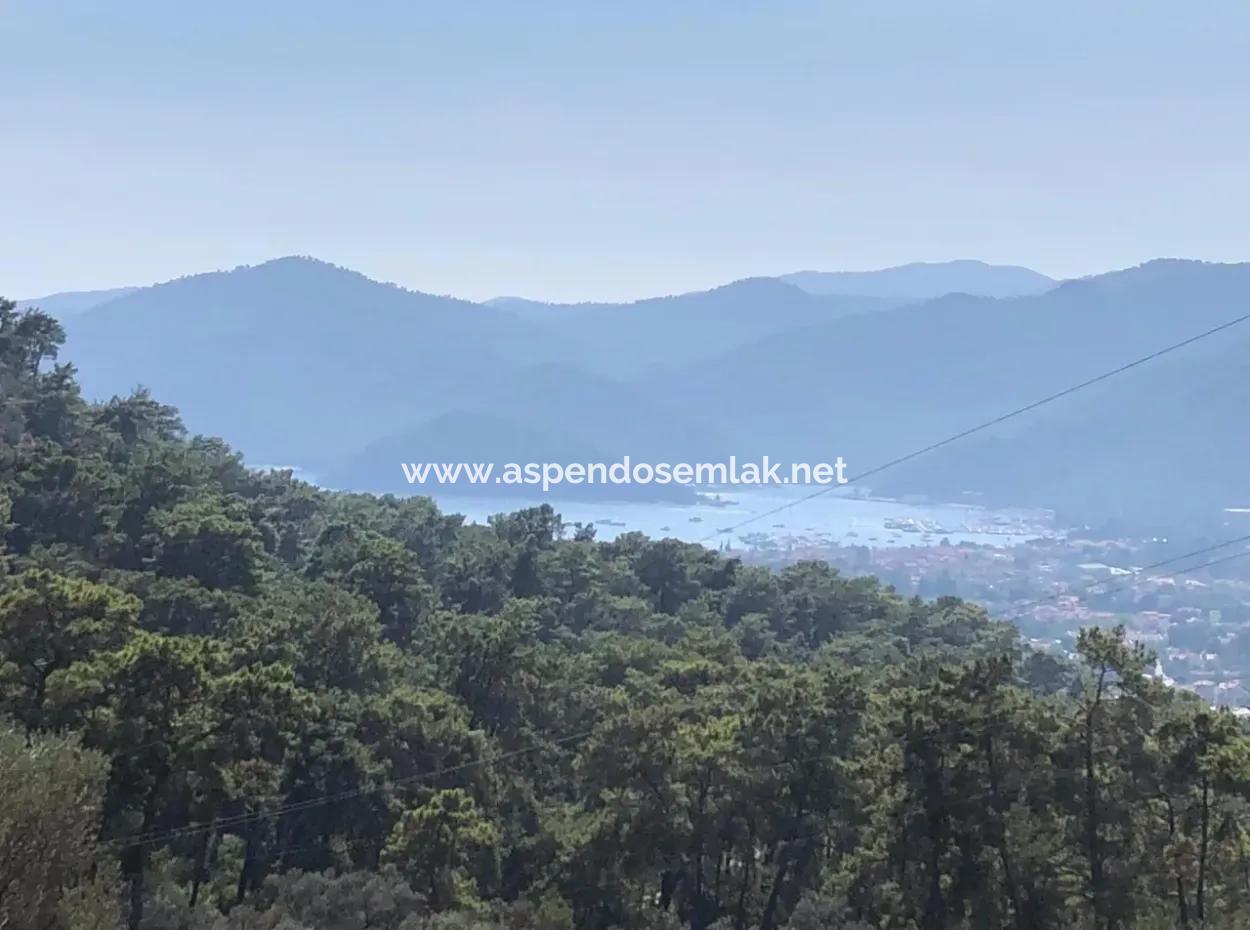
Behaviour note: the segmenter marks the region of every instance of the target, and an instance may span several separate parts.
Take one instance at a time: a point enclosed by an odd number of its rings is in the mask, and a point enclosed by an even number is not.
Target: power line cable
[[[1250,549],[1242,551],[1187,567],[1165,575],[1153,576],[1154,579],[1188,574],[1205,568],[1250,556]],[[1136,579],[1111,589],[1103,593],[1111,594],[1126,590],[1133,587],[1142,580],[1152,580],[1150,579]]]
[[[1121,586],[1097,593],[1109,594],[1132,587],[1138,581],[1149,579],[1137,577],[1147,572],[1240,543],[1250,542],[1250,533],[1228,540],[1155,562],[1129,572],[1134,580]],[[1031,608],[1069,596],[1076,597],[1108,583],[1108,579],[1096,579],[1070,591],[1057,592],[1027,602],[1014,608],[1014,612],[1018,614]],[[1209,565],[1231,560],[1250,553],[1249,550],[1228,558],[1198,565],[1171,574],[1184,574]],[[1153,577],[1168,577],[1167,574]]]
[[[698,542],[703,543],[737,531],[743,527],[796,506],[837,489],[875,475],[1049,404],[1148,363],[1187,346],[1229,329],[1250,319],[1250,312],[1136,359],[959,432],[946,438],[890,460],[851,477],[843,484],[826,486],[789,502],[751,516],[735,524],[702,538]]]
[[[392,780],[381,786],[354,789],[269,808],[172,829],[151,831],[107,840],[110,845],[142,846],[254,821],[278,817],[286,814],[352,799],[386,792],[397,786],[436,778],[481,766],[492,765],[546,749],[582,739],[594,733],[594,728],[519,749],[450,766],[443,767]]]

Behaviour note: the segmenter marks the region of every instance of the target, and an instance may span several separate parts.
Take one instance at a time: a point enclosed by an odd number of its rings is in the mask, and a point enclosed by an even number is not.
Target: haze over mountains
[[[974,260],[959,260],[939,263],[913,263],[875,271],[820,272],[804,271],[783,275],[779,279],[815,294],[857,294],[891,299],[918,300],[953,293],[965,293],[977,296],[1008,297],[1040,294],[1054,287],[1057,281],[1030,269],[1017,266],[997,266]]]
[[[653,363],[682,363],[698,357],[707,358],[770,334],[827,322],[850,315],[892,308],[905,300],[851,294],[812,294],[800,287],[774,278],[747,278],[706,291],[648,299],[626,304],[589,303],[581,304],[551,304],[514,298],[497,299],[487,303],[540,325],[576,344],[586,361],[595,368],[625,374]]]
[[[36,307],[58,319],[63,320],[102,304],[135,291],[138,287],[122,287],[102,290],[58,293],[38,298],[17,301],[19,311]]]
[[[777,335],[654,382],[719,415],[774,454],[800,459],[845,455],[854,473],[876,466],[1246,313],[1250,306],[1250,265],[1210,265],[1196,262],[1156,261],[1140,267],[1064,284],[1042,295],[998,300],[953,295],[879,314]],[[1099,522],[1111,519],[1179,519],[1236,504],[1250,493],[1250,480],[1228,463],[1245,461],[1244,403],[1249,325],[1233,329],[1091,389],[882,475],[872,483],[887,494],[920,493],[954,501],[978,491],[977,500],[1054,507],[1069,522]],[[743,383],[768,386],[768,390],[737,392],[732,412],[711,402]]]
[[[1250,304],[1250,266],[1166,260],[1063,284],[1027,270],[968,262],[905,266],[873,273],[807,273],[738,281],[707,291],[621,304],[555,305],[509,297],[480,304],[410,291],[311,259],[289,258],[102,296],[101,300],[58,294],[68,335],[64,358],[78,365],[86,392],[103,397],[143,385],[180,408],[192,430],[226,436],[254,462],[301,466],[339,486],[405,491],[399,461],[576,461],[591,460],[699,461],[768,454],[777,460],[824,461],[840,455],[858,472],[1246,312]],[[1250,498],[1250,487],[1232,462],[1243,462],[1249,332],[1236,328],[1118,379],[879,477],[876,490],[1056,507],[1068,522],[1204,519]]]

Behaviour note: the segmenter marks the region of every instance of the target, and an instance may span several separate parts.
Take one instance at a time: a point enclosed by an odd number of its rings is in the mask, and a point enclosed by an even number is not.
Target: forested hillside
[[[1250,476],[1244,464],[1250,456],[1250,437],[1241,423],[1250,400],[1250,325],[1212,337],[1208,346],[1192,346],[1164,364],[1143,367],[1090,390],[1086,401],[1064,416],[1035,419],[1027,427],[937,451],[927,462],[903,467],[880,483],[885,492],[922,489],[937,498],[954,499],[974,487],[985,502],[1058,507],[1064,525],[1118,526],[1130,532],[1152,527],[1165,533],[1218,526],[1228,518],[1224,508],[1250,505]]]
[[[324,492],[280,472],[249,471],[222,440],[187,435],[176,411],[145,393],[86,403],[70,366],[56,362],[63,332],[53,319],[0,302],[0,857],[0,926],[58,930],[679,930],[976,930],[1244,928],[1250,915],[1250,735],[1240,721],[1153,681],[1149,656],[1116,631],[1085,631],[1072,664],[1022,650],[1012,630],[958,599],[904,600],[872,579],[845,578],[823,563],[801,563],[772,574],[693,545],[630,534],[605,544],[544,506],[469,526],[424,500]]]
[[[227,434],[256,461],[318,469],[328,460],[357,453],[366,444],[403,427],[448,411],[448,400],[480,388],[512,369],[510,359],[520,357],[535,363],[554,360],[571,352],[545,330],[499,310],[459,300],[403,290],[321,262],[291,257],[248,268],[186,277],[134,292],[92,309],[68,322],[69,350],[82,367],[84,389],[90,397],[106,398],[144,385],[167,402],[184,406],[195,430]]]
[[[811,461],[840,453],[856,471],[867,470],[1242,316],[1250,305],[1250,264],[1226,265],[1184,261],[1154,261],[1136,268],[1068,282],[1039,296],[995,300],[959,294],[769,337],[724,355],[647,381],[653,396],[678,396],[706,415],[712,427],[730,425],[753,440],[750,452]],[[997,504],[1038,505],[1059,510],[1069,525],[1118,519],[1141,528],[1162,523],[1179,532],[1196,521],[1210,521],[1226,506],[1240,506],[1250,492],[1245,476],[1225,465],[1243,459],[1244,360],[1250,341],[1250,325],[1243,324],[1155,361],[1130,376],[1109,380],[951,448],[872,480],[878,491],[962,501],[964,492],[980,492]]]
[[[85,396],[98,401],[143,386],[180,410],[192,431],[227,436],[250,462],[296,466],[330,486],[407,493],[399,461],[436,461],[557,462],[632,459],[673,463],[759,458],[813,462],[843,456],[855,474],[1240,316],[1250,300],[1250,266],[1167,260],[1057,285],[1026,270],[954,263],[821,278],[809,287],[847,287],[851,295],[813,294],[777,279],[745,279],[712,290],[621,304],[550,305],[507,298],[484,305],[408,291],[311,259],[287,258],[226,272],[198,275],[127,293],[68,319],[67,353],[79,365]],[[1176,535],[1250,499],[1250,484],[1224,464],[1245,458],[1241,415],[1247,328],[1242,326],[1154,362],[1138,376],[1116,379],[873,481],[877,493],[963,501],[967,492],[995,505],[1052,507],[1066,526],[1120,524],[1141,532],[1164,528]],[[902,294],[934,294],[963,281],[1002,298],[956,294],[909,302]],[[586,484],[578,493],[619,500],[621,488]],[[671,490],[645,485],[629,492],[652,500],[671,499]],[[1069,480],[1075,461],[1088,481]],[[474,492],[494,494],[507,490],[491,484]]]

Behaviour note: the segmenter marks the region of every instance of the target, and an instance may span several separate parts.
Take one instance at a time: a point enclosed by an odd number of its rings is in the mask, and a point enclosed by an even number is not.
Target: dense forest
[[[1023,650],[1014,631],[969,602],[902,598],[873,579],[845,577],[821,562],[770,572],[686,543],[627,535],[606,543],[543,506],[469,526],[424,500],[325,492],[281,472],[250,471],[222,440],[187,436],[176,411],[145,392],[91,404],[57,354],[64,334],[53,318],[0,301],[0,927],[39,930],[660,930],[869,930],[1236,928],[1250,927],[1250,736],[1244,724],[1150,678],[1151,657],[1117,630],[1085,630],[1072,662]]]

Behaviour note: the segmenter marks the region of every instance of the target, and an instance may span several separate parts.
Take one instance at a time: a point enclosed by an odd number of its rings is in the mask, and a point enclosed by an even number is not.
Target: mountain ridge
[[[518,350],[540,360],[565,354],[551,334],[506,312],[379,283],[357,273],[306,259],[289,259],[175,279],[122,297],[67,321],[65,357],[77,364],[84,390],[91,396],[122,395],[142,383],[181,409],[191,430],[230,435],[251,458],[316,464],[346,447],[359,447],[393,427],[443,409],[442,396],[456,385],[493,377]],[[328,424],[338,431],[333,439],[324,435]]]
[[[20,311],[36,308],[62,321],[71,317],[88,311],[98,306],[141,289],[135,286],[83,291],[63,291],[41,297],[16,300],[17,308]]]
[[[717,460],[731,454],[820,462],[842,454],[855,472],[901,455],[1225,321],[1250,304],[1250,265],[1167,259],[1064,282],[1040,294],[999,298],[954,293],[918,302],[812,294],[773,278],[744,279],[709,290],[624,304],[491,306],[413,291],[314,259],[292,258],[186,277],[129,293],[68,319],[65,358],[78,366],[86,393],[105,398],[143,384],[182,409],[191,430],[231,435],[251,461],[285,461],[324,475],[391,438],[416,435],[433,449],[452,412],[483,425],[492,417],[550,438],[554,450],[577,446],[610,458],[628,452],[662,461]],[[1108,461],[1112,449],[1081,424],[1104,393],[1091,391],[1003,428],[991,451],[1003,474],[1034,483],[1020,497],[1038,504],[1089,504],[1089,495],[1069,495],[1021,465],[1031,454],[1017,436],[1043,425],[1070,454]],[[1012,482],[944,455],[881,484],[889,493],[961,494],[968,482],[1002,497]],[[1116,507],[1153,507],[1142,480],[1121,495]],[[1231,477],[1181,463],[1178,467],[1195,481],[1209,477],[1232,492]],[[513,461],[501,427],[495,459]],[[1216,411],[1201,422],[1227,424],[1232,411]],[[1156,398],[1175,417],[1184,413]]]
[[[1056,285],[1058,281],[1026,267],[1014,265],[996,265],[973,259],[958,259],[944,262],[915,262],[876,270],[828,272],[805,270],[779,275],[779,279],[815,294],[848,294],[908,300],[932,299],[951,293],[964,293],[976,296],[999,297],[1030,296],[1043,293]]]

